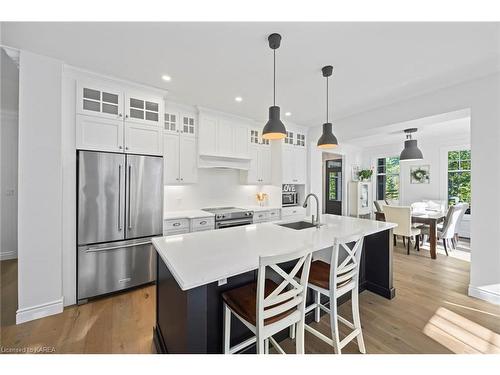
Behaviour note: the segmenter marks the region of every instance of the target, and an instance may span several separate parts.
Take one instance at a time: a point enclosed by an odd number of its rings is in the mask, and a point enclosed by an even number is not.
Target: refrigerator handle
[[[122,230],[121,215],[121,173],[121,169],[122,165],[120,164],[119,163],[118,176],[118,230],[120,231]]]
[[[128,229],[132,229],[131,216],[131,169],[132,169],[130,164],[129,163],[128,170]]]

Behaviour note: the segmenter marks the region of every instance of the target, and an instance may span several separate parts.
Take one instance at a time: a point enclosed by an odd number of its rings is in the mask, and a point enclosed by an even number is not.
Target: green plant
[[[358,172],[358,176],[360,180],[369,180],[371,177],[373,173],[373,170],[369,169],[363,169],[365,170],[361,170]]]

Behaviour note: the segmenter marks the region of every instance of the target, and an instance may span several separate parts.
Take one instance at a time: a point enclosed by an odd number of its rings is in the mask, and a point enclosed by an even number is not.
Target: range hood
[[[246,170],[250,170],[250,163],[251,159],[245,158],[238,158],[230,157],[215,155],[206,155],[200,154],[198,162],[198,168],[210,168],[227,169]]]

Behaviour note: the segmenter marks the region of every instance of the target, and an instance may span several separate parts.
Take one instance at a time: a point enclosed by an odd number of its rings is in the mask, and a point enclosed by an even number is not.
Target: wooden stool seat
[[[329,281],[330,275],[330,264],[319,260],[317,260],[312,262],[310,268],[308,284],[310,285],[314,285],[323,289],[328,290],[330,286],[329,284],[330,280]],[[338,289],[347,284],[351,281],[350,279],[336,285]],[[299,278],[301,275],[301,271],[299,271],[298,276]]]
[[[257,282],[253,282],[243,286],[227,291],[222,294],[222,298],[229,308],[235,313],[253,325],[256,325],[256,306],[257,286]],[[292,313],[296,309],[292,308],[280,314],[271,317],[264,320],[264,325],[272,324],[284,318]],[[265,279],[265,287],[264,292],[266,298],[279,286],[275,282],[269,279]],[[288,299],[273,306],[266,307],[264,310],[283,304],[291,300],[292,299]]]

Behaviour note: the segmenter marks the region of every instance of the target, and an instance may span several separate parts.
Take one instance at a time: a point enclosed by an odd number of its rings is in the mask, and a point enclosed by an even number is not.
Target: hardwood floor
[[[413,252],[408,256],[401,243],[397,245],[394,256],[394,281],[397,297],[390,301],[366,291],[360,295],[360,308],[367,353],[500,353],[500,307],[468,296],[469,263],[457,257],[438,255],[438,260],[430,260],[428,251]],[[155,353],[152,341],[152,328],[154,324],[155,290],[153,285],[94,301],[85,305],[66,308],[63,313],[15,326],[15,311],[17,304],[17,266],[16,261],[2,261],[1,266],[1,320],[0,347],[4,350],[45,347],[45,352],[68,353]],[[333,349],[306,331],[306,353],[332,353]],[[322,332],[329,335],[329,317],[324,315],[319,323],[313,323]],[[350,319],[350,304],[344,304],[340,309],[341,315]],[[288,339],[283,342],[284,350],[294,353],[294,343]],[[357,353],[357,347],[353,342],[344,348],[343,353]]]

